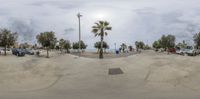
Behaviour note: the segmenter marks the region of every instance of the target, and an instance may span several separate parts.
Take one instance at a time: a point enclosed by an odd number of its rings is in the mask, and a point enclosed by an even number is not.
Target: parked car
[[[5,48],[1,48],[3,49],[0,49],[1,51],[5,51]],[[11,50],[7,48],[6,51],[10,51]]]
[[[162,52],[166,51],[162,48],[158,49],[158,52]]]
[[[193,47],[189,48],[191,49],[188,49],[187,53],[186,51],[187,55],[194,56],[198,55],[199,54],[198,50]]]
[[[170,48],[169,47],[168,52],[172,53],[176,53],[176,49],[174,48]]]
[[[12,49],[12,54],[18,56],[25,56],[25,52],[21,49],[17,49],[16,48]]]
[[[180,55],[185,55],[187,53],[188,49],[178,49],[180,50],[176,50],[176,53]]]
[[[4,52],[1,48],[0,50],[0,54],[2,54]]]
[[[25,54],[32,55],[34,55],[34,51],[30,49],[24,49]]]
[[[196,50],[195,49],[191,49],[187,51],[187,55],[190,56],[196,56],[197,54]]]
[[[198,56],[200,53],[200,49],[196,49],[197,53]]]

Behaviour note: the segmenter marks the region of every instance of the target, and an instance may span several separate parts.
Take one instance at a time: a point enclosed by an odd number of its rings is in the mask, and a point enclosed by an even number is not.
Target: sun
[[[95,12],[94,14],[93,12],[93,17],[97,20],[106,20],[108,15],[106,12]]]
[[[101,13],[97,13],[96,17],[95,15],[96,19],[103,19],[107,16],[105,14]]]

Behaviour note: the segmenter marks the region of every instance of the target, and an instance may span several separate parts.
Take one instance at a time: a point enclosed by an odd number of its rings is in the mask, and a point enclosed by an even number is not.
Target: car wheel
[[[181,52],[181,55],[183,55],[185,54]]]

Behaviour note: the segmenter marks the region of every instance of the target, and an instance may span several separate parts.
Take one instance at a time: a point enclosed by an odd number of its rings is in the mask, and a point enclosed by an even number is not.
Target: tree
[[[141,41],[137,41],[136,40],[135,45],[138,52],[138,49],[144,49],[145,44]]]
[[[133,47],[132,46],[128,46],[129,50],[129,51],[133,51]]]
[[[101,42],[96,42],[94,45],[95,48],[98,49],[97,53],[98,53],[101,47]],[[104,50],[109,49],[109,45],[104,41],[103,42],[103,48]]]
[[[59,46],[62,54],[62,51],[64,48],[66,41],[64,39],[60,39],[59,42]]]
[[[7,52],[6,54],[7,47],[13,46],[17,40],[17,33],[12,33],[10,30],[6,29],[1,29],[0,32],[0,46],[4,47],[4,54],[6,57]]]
[[[153,48],[155,48],[157,50],[162,47],[161,46],[161,45],[159,41],[155,41],[153,44]]]
[[[81,49],[82,50],[87,48],[87,45],[82,41],[80,41],[80,45]],[[79,49],[79,42],[74,42],[72,46],[73,49]]]
[[[38,48],[37,44],[35,44],[31,47],[36,50]]]
[[[144,49],[147,50],[151,49],[151,48],[147,43],[145,46],[144,44]]]
[[[179,43],[175,46],[178,48],[186,48],[187,46],[186,42],[185,41],[184,39],[182,42],[183,43]]]
[[[125,49],[127,49],[127,45],[124,43],[122,43],[121,46],[122,51],[125,52]]]
[[[167,41],[168,41],[166,36],[164,35],[162,35],[161,39],[159,41],[161,45],[161,47],[165,49],[166,51],[167,45]]]
[[[96,25],[92,27],[92,32],[94,33],[95,37],[98,36],[100,36],[101,45],[100,49],[99,58],[102,59],[103,59],[103,46],[104,36],[107,36],[108,33],[105,31],[112,30],[112,27],[109,26],[109,22],[105,21],[100,21],[97,23],[95,23]]]
[[[81,49],[82,50],[87,48],[87,45],[82,41],[80,41]]]
[[[72,48],[77,50],[78,48],[79,50],[79,44],[76,42],[75,41],[72,45]]]
[[[145,45],[144,42],[140,41],[139,43],[139,47],[140,49],[144,49]]]
[[[167,48],[173,48],[175,45],[175,41],[176,39],[174,35],[166,35],[168,36],[163,35],[160,40],[161,47],[165,49],[165,52]]]
[[[53,49],[55,49],[57,45],[56,45],[58,41],[57,42],[57,38],[54,38],[51,42],[50,47],[48,48]]]
[[[70,41],[66,40],[65,39],[64,49],[66,49],[68,54],[69,53],[70,53],[69,49],[71,49],[71,45]]]
[[[135,42],[136,50],[137,52],[139,48],[139,42],[137,41]]]
[[[47,52],[47,58],[49,58],[49,48],[53,46],[55,46],[55,42],[57,42],[57,40],[55,36],[55,32],[51,31],[49,32],[43,32],[39,34],[36,36],[38,43],[39,43],[44,47],[46,48]]]
[[[175,41],[176,39],[174,35],[168,35],[167,38],[167,48],[171,48],[175,47]]]
[[[195,43],[197,48],[199,48],[200,46],[200,32],[198,33],[196,33],[193,37]]]
[[[26,42],[27,43],[23,43],[19,45],[19,47],[25,49],[30,47],[31,45]]]

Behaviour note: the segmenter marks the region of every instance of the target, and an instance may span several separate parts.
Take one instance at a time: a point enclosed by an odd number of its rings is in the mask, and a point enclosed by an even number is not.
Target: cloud
[[[73,28],[68,28],[64,30],[65,32],[63,33],[68,35],[75,31],[75,29]]]
[[[196,12],[193,13],[193,15],[187,14],[183,11],[177,10],[179,11],[174,10],[167,12],[159,12],[158,10],[151,8],[146,8],[144,9],[138,9],[133,11],[136,13],[137,13],[138,18],[135,22],[139,25],[136,26],[140,28],[136,29],[143,35],[148,34],[148,36],[150,36],[149,40],[150,39],[154,37],[157,38],[164,34],[172,34],[176,36],[177,38],[177,42],[178,42],[185,39],[186,40],[190,39],[191,42],[189,43],[192,43],[193,35],[199,31],[200,31],[199,24],[200,26],[200,23],[197,23],[197,20],[193,20],[193,18],[191,17],[198,16],[200,15]],[[190,16],[189,20],[187,17],[189,17]],[[152,41],[154,40],[156,39],[152,39]],[[156,37],[154,36],[157,35]]]
[[[140,40],[150,44],[164,34],[174,34],[177,38],[177,42],[184,40],[190,40],[192,43],[192,38],[194,34],[200,31],[200,15],[199,0],[193,0],[192,2],[188,0],[170,0],[166,1],[160,0],[153,0],[150,2],[147,0],[110,0],[108,3],[107,0],[56,0],[58,1],[52,0],[1,0],[0,13],[0,24],[1,28],[7,27],[14,31],[19,32],[20,37],[19,41],[22,42],[30,41],[31,42],[35,42],[35,37],[38,33],[46,31],[55,31],[58,38],[68,39],[72,42],[78,41],[78,20],[76,15],[79,11],[84,16],[81,19],[82,40],[84,40],[90,48],[93,48],[93,44],[100,39],[95,37],[91,32],[91,28],[97,20],[105,20],[109,21],[114,30],[109,31],[109,35],[104,39],[110,44],[110,48],[114,48],[114,42],[118,45],[121,43],[125,43],[133,45],[135,41]],[[98,15],[103,15],[105,18],[99,18]]]
[[[35,37],[34,37],[36,33],[37,32],[33,29],[36,29],[36,25],[35,25],[34,21],[30,20],[29,21],[27,20],[21,20],[13,19],[9,20],[10,22],[10,27],[8,27],[12,29],[12,31],[16,31],[18,34],[20,38],[20,41],[25,42],[29,42],[33,41],[34,38],[35,40]],[[34,26],[35,28],[33,28]]]
[[[39,2],[34,2],[29,5],[34,6],[40,6],[38,7],[49,5],[49,6],[53,6],[63,9],[71,9],[81,6],[81,1],[77,2],[75,1],[71,2],[61,1],[60,2],[56,1],[37,1]]]

